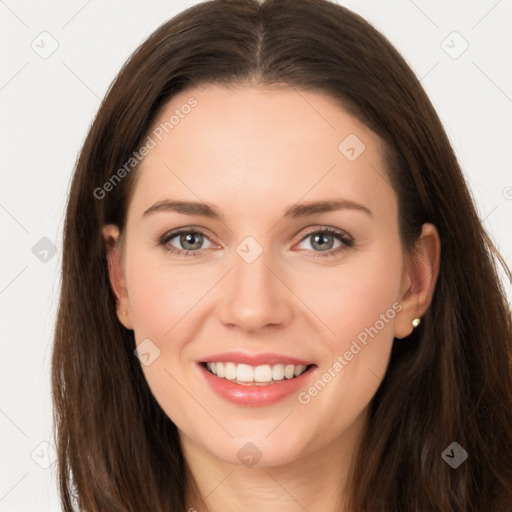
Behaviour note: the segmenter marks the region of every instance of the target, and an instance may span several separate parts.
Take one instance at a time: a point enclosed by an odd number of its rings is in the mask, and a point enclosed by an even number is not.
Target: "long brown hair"
[[[389,179],[398,196],[400,236],[405,248],[412,248],[425,221],[436,225],[441,239],[440,270],[433,298],[420,326],[405,340],[395,340],[389,368],[370,406],[370,420],[352,466],[349,493],[351,512],[388,511],[463,511],[512,510],[512,341],[510,316],[499,274],[498,261],[511,278],[509,270],[484,230],[460,168],[438,116],[415,75],[393,46],[363,18],[327,0],[212,0],[187,9],[157,29],[128,60],[109,89],[85,141],[74,172],[65,219],[61,291],[52,364],[52,379],[60,491],[64,511],[184,511],[188,477],[176,427],[153,398],[134,353],[134,335],[117,321],[115,296],[110,286],[102,226],[114,222],[123,232],[130,193],[134,186],[135,168],[113,184],[111,178],[143,143],[160,108],[181,90],[206,83],[278,85],[325,93],[378,134],[385,143]],[[455,440],[468,452],[468,460],[453,470],[440,455]]]

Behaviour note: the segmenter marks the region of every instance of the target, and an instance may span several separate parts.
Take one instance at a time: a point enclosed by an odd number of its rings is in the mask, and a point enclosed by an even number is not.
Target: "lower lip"
[[[258,407],[271,405],[278,402],[303,387],[316,367],[314,365],[298,377],[291,379],[284,379],[268,385],[259,386],[251,385],[246,385],[234,383],[224,378],[219,378],[208,371],[202,364],[198,364],[200,370],[207,383],[210,385],[213,391],[223,398],[237,405],[253,407]]]

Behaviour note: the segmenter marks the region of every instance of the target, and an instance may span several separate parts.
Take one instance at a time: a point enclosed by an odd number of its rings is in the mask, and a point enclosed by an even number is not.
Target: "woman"
[[[53,359],[53,384],[62,504],[65,510],[197,511],[210,510],[455,511],[512,510],[512,348],[510,318],[495,262],[510,272],[482,227],[460,169],[437,114],[412,71],[387,40],[358,15],[325,0],[212,0],[188,9],[159,28],[126,63],[110,89],[89,132],[76,167],[66,215],[62,286]]]

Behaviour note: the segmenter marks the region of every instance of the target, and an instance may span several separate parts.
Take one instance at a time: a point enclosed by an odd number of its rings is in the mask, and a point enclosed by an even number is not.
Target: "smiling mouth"
[[[231,362],[202,362],[201,365],[211,374],[217,377],[237,384],[251,386],[267,386],[294,379],[303,375],[317,365],[312,364],[308,365],[281,364],[253,366],[246,364],[238,364]]]

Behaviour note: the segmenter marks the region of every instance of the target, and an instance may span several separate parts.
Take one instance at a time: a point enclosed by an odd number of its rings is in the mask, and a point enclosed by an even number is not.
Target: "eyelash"
[[[308,251],[317,253],[308,257],[314,258],[321,257],[332,257],[340,253],[346,249],[354,246],[354,241],[342,232],[333,228],[326,227],[324,228],[318,228],[305,234],[299,243],[303,241],[310,236],[317,234],[326,234],[335,236],[342,244],[340,247],[326,251]],[[195,230],[188,228],[184,228],[179,230],[164,234],[163,236],[158,239],[158,244],[162,246],[166,251],[179,256],[198,256],[202,254],[203,250],[187,251],[176,248],[168,245],[169,241],[182,234],[201,234],[209,240],[208,236],[200,230]]]

